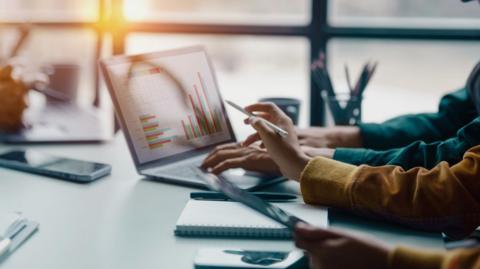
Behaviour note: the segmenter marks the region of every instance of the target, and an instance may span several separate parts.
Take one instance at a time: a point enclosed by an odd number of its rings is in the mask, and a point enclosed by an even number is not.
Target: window
[[[71,61],[78,62],[86,71],[83,88],[99,91],[97,59],[110,54],[136,52],[202,43],[206,45],[214,60],[222,90],[228,98],[235,98],[240,90],[251,89],[245,100],[249,102],[268,95],[292,96],[304,100],[301,123],[319,125],[324,124],[324,110],[318,89],[309,79],[309,63],[319,50],[326,50],[329,64],[336,84],[343,84],[342,68],[345,61],[358,68],[362,61],[377,58],[380,62],[378,71],[367,94],[364,116],[365,120],[381,120],[385,117],[412,110],[417,111],[423,109],[410,103],[400,108],[390,108],[391,113],[378,113],[382,108],[382,98],[388,98],[380,87],[390,87],[392,96],[412,94],[412,90],[421,90],[431,102],[425,102],[425,109],[432,110],[441,94],[461,85],[476,59],[480,41],[480,8],[476,2],[462,4],[460,0],[394,0],[390,1],[374,0],[357,1],[339,0],[172,0],[0,0],[0,24],[1,28],[0,53],[5,53],[14,38],[10,28],[26,21],[34,26],[33,38],[21,53],[38,62],[58,61],[64,55]],[[59,34],[68,36],[68,40],[58,39]],[[440,74],[436,80],[427,74]],[[45,43],[36,47],[34,42]],[[415,79],[404,78],[415,75]],[[412,64],[412,56],[417,61]],[[380,107],[374,112],[372,107]]]
[[[392,27],[404,27],[451,28],[461,28],[478,29],[480,25],[480,16],[477,3],[462,4],[459,0],[450,1],[438,0],[395,0],[391,1],[375,0],[352,1],[346,0],[332,0],[329,15],[329,21],[332,25],[339,26],[359,26]]]
[[[309,23],[311,16],[309,0],[244,0],[240,1],[236,0],[185,0],[181,1],[159,0],[125,0],[124,9],[124,13],[127,20],[136,21],[148,21],[203,23],[249,24],[260,25],[305,25]]]
[[[4,21],[25,22],[36,22],[40,21],[44,22],[48,21],[52,22],[71,21],[96,21],[98,18],[98,0],[40,0],[2,0],[0,3],[1,7],[0,12],[0,20]]]

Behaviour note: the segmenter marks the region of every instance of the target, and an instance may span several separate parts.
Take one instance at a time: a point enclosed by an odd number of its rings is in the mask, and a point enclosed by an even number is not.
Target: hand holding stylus
[[[286,131],[276,125],[265,119],[262,119],[265,123],[267,125],[271,128],[279,135],[283,137],[285,137],[289,134]],[[251,112],[248,111],[231,101],[227,100],[225,102],[234,108],[243,113],[247,116],[250,117],[254,117],[257,115],[255,115]]]
[[[283,175],[291,179],[298,180],[300,175],[310,158],[304,154],[300,147],[292,120],[279,108],[272,103],[258,103],[246,107],[245,110],[255,116],[249,117],[244,123],[249,124],[258,132],[247,138],[244,142],[244,146],[248,146],[261,139],[271,157],[279,167]],[[267,121],[287,132],[284,137],[279,135],[275,129],[271,128]]]

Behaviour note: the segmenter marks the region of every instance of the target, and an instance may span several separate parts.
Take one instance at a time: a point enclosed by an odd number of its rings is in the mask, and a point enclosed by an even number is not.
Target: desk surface
[[[289,250],[294,247],[290,241],[266,240],[210,239],[177,238],[173,234],[175,223],[188,199],[189,193],[194,189],[160,183],[144,179],[136,173],[123,137],[119,134],[112,142],[104,144],[84,145],[42,145],[28,146],[48,153],[88,160],[110,163],[114,167],[111,175],[90,184],[78,184],[19,172],[0,168],[0,214],[15,211],[21,211],[29,218],[40,223],[39,231],[14,253],[0,265],[2,269],[15,268],[47,268],[51,269],[76,268],[173,268],[180,269],[193,268],[192,262],[197,250],[202,247],[236,247],[252,249]],[[392,244],[401,243],[442,249],[443,245],[439,235],[427,234],[398,227],[350,218],[331,219],[332,226],[367,233],[376,238]],[[298,193],[298,185],[294,182],[288,182],[274,188]],[[0,145],[0,152],[16,147]]]

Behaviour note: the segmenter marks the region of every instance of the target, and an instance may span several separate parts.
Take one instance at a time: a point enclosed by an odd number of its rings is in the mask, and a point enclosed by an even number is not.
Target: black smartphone
[[[93,181],[111,173],[111,166],[107,164],[98,163],[59,157],[32,150],[15,150],[0,154],[0,166],[30,173],[39,174],[76,182],[88,182]]]
[[[231,249],[226,250],[215,248],[202,248],[197,253],[197,255],[194,261],[194,269],[251,269],[255,268],[274,269],[293,269],[308,268],[308,261],[303,251],[301,250],[294,250],[290,252],[257,250]]]

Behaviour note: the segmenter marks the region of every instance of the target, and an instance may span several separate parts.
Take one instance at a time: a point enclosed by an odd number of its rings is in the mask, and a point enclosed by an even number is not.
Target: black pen
[[[254,195],[262,199],[270,201],[283,201],[294,200],[298,198],[296,195],[290,194],[279,193],[265,192],[252,192]],[[229,198],[222,193],[205,191],[206,192],[192,192],[190,193],[190,197],[191,199],[200,200],[208,200],[223,201],[230,200]]]

